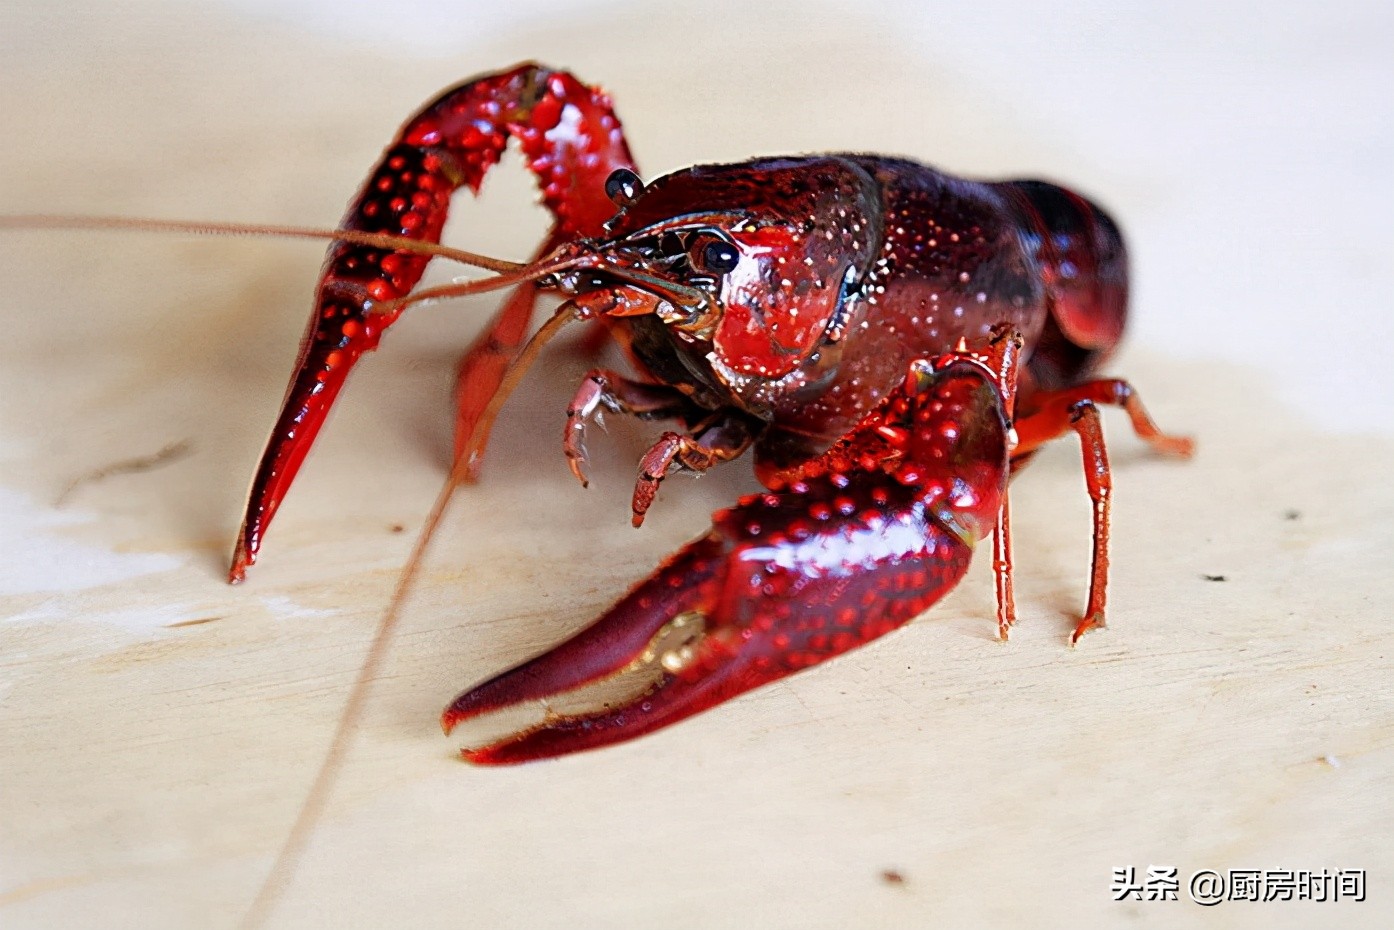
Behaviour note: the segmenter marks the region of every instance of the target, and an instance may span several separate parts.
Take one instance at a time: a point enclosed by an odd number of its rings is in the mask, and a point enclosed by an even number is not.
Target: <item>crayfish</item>
[[[1101,208],[1076,193],[1041,181],[980,182],[960,179],[908,160],[857,154],[788,157],[693,167],[641,181],[607,95],[562,71],[527,63],[447,89],[404,125],[350,206],[326,258],[309,327],[276,425],[256,472],[229,577],[240,582],[351,369],[411,303],[505,287],[514,291],[461,361],[458,377],[454,486],[475,479],[494,418],[544,343],[571,321],[595,322],[623,346],[641,377],[596,368],[584,377],[566,414],[561,448],[577,479],[586,482],[586,425],[602,411],[673,422],[641,460],[630,509],[638,527],[665,477],[676,470],[702,471],[752,450],[756,476],[766,489],[714,514],[711,530],[673,555],[596,622],[550,651],[461,694],[443,713],[446,732],[465,720],[536,702],[543,715],[503,738],[462,752],[470,762],[510,764],[625,741],[837,655],[901,627],[945,595],[965,573],[975,544],[992,535],[1000,637],[1014,622],[1007,481],[1044,443],[1073,431],[1081,440],[1093,516],[1093,556],[1087,605],[1072,639],[1104,623],[1111,480],[1098,406],[1122,406],[1139,436],[1163,454],[1189,456],[1191,442],[1159,431],[1127,382],[1094,375],[1122,338],[1127,306],[1127,255],[1119,227]],[[476,190],[512,140],[517,144],[555,222],[531,264],[491,260],[438,245],[452,193],[461,186]],[[497,277],[414,291],[429,261],[441,255],[497,271]],[[529,338],[540,293],[561,294],[561,308]],[[604,702],[565,712],[563,703],[597,687],[615,692]]]

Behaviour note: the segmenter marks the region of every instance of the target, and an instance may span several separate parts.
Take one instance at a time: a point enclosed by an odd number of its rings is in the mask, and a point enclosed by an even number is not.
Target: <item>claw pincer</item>
[[[528,702],[539,702],[542,720],[501,740],[462,753],[475,763],[511,763],[549,757],[626,740],[683,719],[747,691],[834,657],[902,626],[944,596],[966,572],[974,545],[993,528],[1009,472],[1009,423],[998,374],[965,353],[914,362],[906,379],[847,437],[781,485],[714,514],[712,530],[678,552],[592,625],[548,652],[477,686],[457,698],[442,716],[446,732],[467,720]],[[571,713],[553,706],[568,693],[647,669],[649,674],[625,697]]]
[[[477,193],[488,170],[499,160],[510,138],[516,138],[556,224],[549,243],[597,233],[614,208],[602,185],[613,169],[633,165],[607,97],[565,73],[528,63],[506,72],[484,76],[449,89],[405,124],[351,205],[342,225],[346,230],[385,234],[438,243],[454,190],[464,185]],[[429,260],[425,255],[341,242],[330,248],[301,351],[276,423],[253,480],[249,502],[232,558],[229,581],[240,582],[256,559],[262,538],[310,449],[350,371],[364,353],[373,350],[401,311],[375,312],[373,308],[409,294],[421,277]],[[496,340],[518,339],[527,326],[532,306],[530,293],[503,319]],[[481,370],[472,386],[488,398],[499,381]]]

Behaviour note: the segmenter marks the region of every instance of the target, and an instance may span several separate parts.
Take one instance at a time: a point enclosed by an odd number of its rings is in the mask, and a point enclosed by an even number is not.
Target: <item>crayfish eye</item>
[[[644,187],[643,182],[635,172],[626,168],[618,168],[610,174],[605,183],[605,193],[616,207],[625,207],[633,203],[643,191]]]
[[[695,270],[714,275],[723,275],[735,270],[740,260],[740,254],[734,245],[716,236],[705,235],[696,237],[689,250],[689,260]]]

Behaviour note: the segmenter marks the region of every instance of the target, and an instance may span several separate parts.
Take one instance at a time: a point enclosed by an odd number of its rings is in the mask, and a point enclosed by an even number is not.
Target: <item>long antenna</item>
[[[362,721],[373,682],[377,679],[400,621],[402,609],[420,571],[427,550],[457,488],[464,483],[474,461],[485,444],[494,419],[541,349],[562,327],[578,318],[577,308],[568,301],[533,336],[514,359],[476,427],[469,446],[456,459],[418,535],[354,681],[325,756],[293,824],[253,902],[240,923],[241,930],[256,930],[263,927],[291,884],[312,835],[322,816]]]
[[[101,231],[112,230],[235,236],[253,236],[329,240],[438,257],[500,273],[518,272],[528,266],[430,242],[401,236],[352,230],[280,225],[270,225],[83,215],[22,214],[18,215],[0,215],[0,230],[82,230]]]

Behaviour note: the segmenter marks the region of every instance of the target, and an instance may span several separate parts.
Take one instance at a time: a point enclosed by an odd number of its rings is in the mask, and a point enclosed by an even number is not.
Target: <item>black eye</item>
[[[642,192],[644,188],[643,182],[635,172],[626,168],[618,168],[610,174],[605,183],[605,191],[608,198],[618,207],[624,207],[634,202]]]
[[[695,270],[716,275],[723,275],[735,270],[740,260],[740,253],[732,244],[714,236],[699,236],[693,244],[689,253],[689,258]]]

